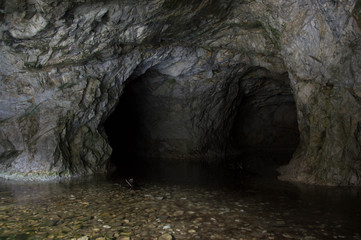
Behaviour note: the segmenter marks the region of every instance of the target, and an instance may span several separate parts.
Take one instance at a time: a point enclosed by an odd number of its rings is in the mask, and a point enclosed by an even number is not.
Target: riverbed
[[[4,180],[0,180],[0,239],[119,239],[125,240],[136,239],[249,239],[361,239],[361,189],[356,187],[346,187],[342,188],[313,186],[278,181],[275,177],[262,177],[228,178],[233,181],[224,181],[224,176],[217,175],[216,170],[208,170],[206,175],[197,168],[178,166],[173,174],[170,168],[166,170],[167,174],[154,173],[160,178],[154,179],[134,179],[136,186],[131,189],[125,180],[126,177],[110,177],[100,176],[53,183],[17,182]],[[176,171],[184,173],[175,175]]]

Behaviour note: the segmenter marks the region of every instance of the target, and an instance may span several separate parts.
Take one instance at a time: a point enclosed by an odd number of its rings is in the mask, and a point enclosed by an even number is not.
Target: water
[[[259,178],[251,177],[239,178],[230,171],[226,171],[218,166],[191,164],[157,166],[153,169],[148,169],[148,174],[133,176],[139,185],[139,189],[129,189],[123,178],[96,177],[57,183],[23,183],[0,180],[0,239],[159,239],[172,236],[176,239],[361,239],[361,188],[342,188],[311,186],[282,182],[270,177]]]

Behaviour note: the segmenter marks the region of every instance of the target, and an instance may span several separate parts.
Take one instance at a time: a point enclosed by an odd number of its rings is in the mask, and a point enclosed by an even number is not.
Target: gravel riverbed
[[[342,189],[302,186],[266,179],[244,183],[232,188],[166,184],[167,183],[144,183],[137,189],[129,189],[124,179],[110,180],[101,178],[88,180],[62,183],[17,183],[5,181],[0,181],[0,239],[76,239],[80,240],[93,239],[119,239],[123,240],[134,239],[156,239],[160,240],[185,239],[288,239],[361,239],[361,208],[360,189]]]

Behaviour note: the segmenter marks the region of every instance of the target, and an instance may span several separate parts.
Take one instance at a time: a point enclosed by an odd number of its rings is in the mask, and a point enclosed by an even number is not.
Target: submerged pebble
[[[352,219],[331,217],[333,209],[328,209],[327,213],[311,205],[303,205],[298,201],[290,199],[276,193],[262,193],[255,190],[249,191],[245,189],[232,190],[207,189],[199,187],[191,187],[172,185],[144,185],[141,189],[133,190],[105,181],[68,185],[57,184],[49,188],[44,184],[34,190],[31,185],[20,193],[16,191],[17,187],[12,188],[0,187],[0,239],[65,239],[88,240],[116,239],[121,240],[148,239],[168,240],[193,239],[328,239],[358,239],[360,233],[356,223]],[[359,217],[357,208],[354,217]],[[267,205],[262,198],[267,198]],[[344,231],[346,226],[349,232]]]

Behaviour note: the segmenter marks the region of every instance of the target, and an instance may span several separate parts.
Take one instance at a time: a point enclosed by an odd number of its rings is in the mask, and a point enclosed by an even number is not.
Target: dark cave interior
[[[142,162],[140,158],[136,157],[137,145],[137,139],[141,133],[139,127],[139,119],[137,116],[137,103],[134,98],[133,88],[131,86],[133,82],[131,82],[130,86],[125,87],[124,91],[115,109],[105,122],[104,126],[108,139],[109,143],[112,148],[112,153],[110,163],[120,174],[128,177],[134,174],[135,169],[142,170],[144,162]],[[137,82],[137,79],[133,80]]]
[[[126,178],[134,177],[148,179],[161,179],[177,183],[212,182],[216,176],[217,181],[231,181],[232,177],[241,175],[246,176],[268,176],[276,177],[278,174],[276,170],[279,166],[287,164],[290,160],[299,142],[299,136],[297,124],[296,108],[291,89],[288,84],[288,78],[285,74],[282,81],[274,81],[270,78],[242,79],[245,83],[249,81],[259,81],[259,87],[254,90],[242,95],[242,99],[227,140],[231,148],[236,154],[225,155],[223,160],[217,161],[186,161],[166,161],[158,159],[141,157],[139,153],[147,147],[141,139],[146,138],[149,134],[144,126],[143,111],[148,108],[146,97],[148,89],[141,84],[147,80],[142,76],[127,81],[124,87],[123,92],[115,109],[105,122],[104,127],[110,144],[113,150],[109,165],[116,169],[112,174]]]

